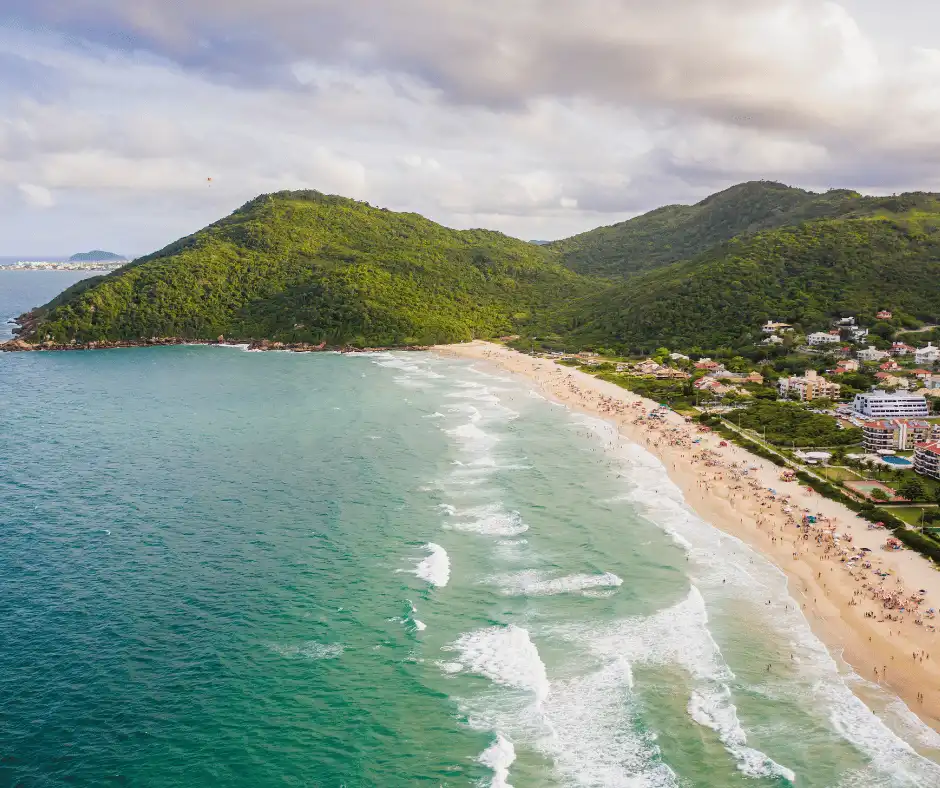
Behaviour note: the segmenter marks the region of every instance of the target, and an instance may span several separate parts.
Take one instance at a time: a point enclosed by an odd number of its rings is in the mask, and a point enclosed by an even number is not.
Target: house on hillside
[[[858,351],[856,355],[860,361],[867,362],[880,361],[889,355],[885,352],[877,349],[873,346],[869,346],[868,348]]]
[[[707,357],[701,359],[695,363],[695,369],[707,371],[716,371],[722,368],[722,365]]]
[[[868,338],[869,332],[869,328],[853,327],[848,331],[853,342],[861,342]]]
[[[892,356],[905,356],[914,353],[916,349],[914,347],[902,342],[893,342],[889,351]]]
[[[648,358],[647,360],[635,365],[634,369],[640,374],[646,375],[655,374],[663,368],[660,364]]]
[[[778,345],[783,344],[784,340],[778,335],[770,335],[760,343],[763,345]]]
[[[689,356],[683,354],[678,352],[673,352],[669,354],[669,358],[674,361],[688,361],[690,360]]]
[[[932,342],[923,348],[917,349],[914,354],[915,358],[915,363],[919,365],[932,365],[940,362],[940,348],[933,346]]]
[[[860,366],[858,361],[851,359],[846,359],[838,362],[834,372],[837,374],[843,374],[858,371]]]
[[[855,325],[855,316],[848,316],[839,319],[833,324],[840,327],[850,327]]]
[[[888,320],[892,319],[892,312],[887,310],[880,310],[876,315],[876,319],[881,320]]]
[[[665,379],[686,380],[692,376],[685,371],[668,367],[663,367],[655,373],[655,377],[659,379]]]
[[[829,332],[816,332],[812,333],[807,336],[807,343],[811,346],[820,346],[837,344],[842,340],[838,331],[831,331]]]
[[[891,372],[881,371],[874,374],[874,376],[880,386],[891,388],[909,388],[909,384],[907,378],[901,378],[891,374]]]
[[[775,334],[779,332],[792,330],[792,325],[781,322],[776,322],[768,320],[761,328],[762,332],[766,334]]]
[[[901,369],[900,365],[896,361],[892,360],[888,360],[879,365],[879,369],[884,372],[897,371]]]

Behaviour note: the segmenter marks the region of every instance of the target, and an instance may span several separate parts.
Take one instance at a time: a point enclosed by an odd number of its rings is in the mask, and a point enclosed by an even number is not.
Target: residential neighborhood
[[[647,357],[623,358],[597,347],[574,354],[550,351],[560,363],[577,365],[692,418],[718,421],[725,429],[744,430],[749,439],[777,454],[780,460],[819,474],[850,496],[876,502],[889,501],[896,515],[921,519],[936,514],[938,543],[940,538],[940,329],[932,326],[907,333],[894,310],[881,309],[866,320],[857,315],[841,317],[807,332],[798,322],[771,316],[757,326],[751,348],[717,349],[705,354],[696,348],[659,348]]]

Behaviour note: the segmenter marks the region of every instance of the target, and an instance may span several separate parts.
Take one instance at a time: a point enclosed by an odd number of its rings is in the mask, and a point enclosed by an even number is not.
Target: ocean
[[[42,271],[28,270],[20,271],[0,270],[0,343],[11,339],[14,326],[10,321],[29,309],[46,303],[63,290],[83,279],[101,272],[63,271],[56,270]],[[13,264],[22,258],[0,257],[0,265]],[[28,259],[49,260],[48,256]]]
[[[729,786],[940,786],[940,740],[900,703],[834,660],[811,632],[779,571],[744,545],[696,517],[651,454],[619,439],[606,422],[581,416],[544,399],[524,381],[426,353],[334,354],[256,353],[233,347],[170,347],[66,353],[0,354],[4,470],[0,480],[3,545],[0,551],[0,785],[275,786],[445,786],[725,788]],[[0,300],[11,315],[51,296],[37,292],[15,305],[0,271]],[[41,272],[42,285],[62,274]]]

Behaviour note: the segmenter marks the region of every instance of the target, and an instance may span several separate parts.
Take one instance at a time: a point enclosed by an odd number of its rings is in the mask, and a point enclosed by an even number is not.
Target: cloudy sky
[[[307,187],[350,196],[395,209],[417,211],[454,227],[485,226],[525,238],[558,238],[672,202],[691,202],[741,180],[768,178],[818,190],[840,185],[874,193],[940,188],[940,3],[930,0],[600,0],[45,0],[1,0],[0,16],[0,254],[65,254],[95,246],[135,255],[153,250],[216,219],[261,192]]]

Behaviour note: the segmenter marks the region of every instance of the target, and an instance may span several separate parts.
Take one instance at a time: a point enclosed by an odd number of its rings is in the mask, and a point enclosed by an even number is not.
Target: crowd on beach
[[[554,366],[549,369],[543,367],[535,379],[561,399],[614,421],[663,459],[668,447],[674,467],[679,462],[694,473],[699,490],[719,495],[737,515],[742,525],[753,524],[779,548],[785,545],[794,562],[811,558],[817,569],[822,562],[831,563],[830,572],[839,569],[856,585],[849,606],[861,608],[862,617],[886,626],[890,638],[899,638],[912,626],[934,634],[936,609],[927,607],[926,590],[910,591],[892,571],[885,568],[883,559],[869,547],[856,547],[849,525],[805,506],[808,497],[819,495],[809,488],[800,496],[784,492],[796,483],[788,476],[781,480],[780,492],[761,479],[756,458],[737,460],[735,448],[711,433],[709,428],[672,411],[663,405],[656,407],[634,395],[608,396],[580,385],[575,374]],[[900,547],[879,528],[869,525],[884,551]],[[888,665],[872,666],[872,675],[876,681],[888,680]],[[928,651],[917,649],[911,652],[914,664],[931,659]],[[817,587],[829,589],[822,569],[817,572]],[[923,703],[923,694],[918,692],[917,700]],[[484,357],[497,355],[485,350]],[[794,503],[797,496],[804,505]]]

